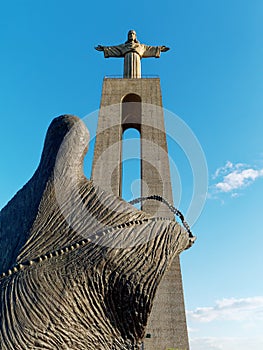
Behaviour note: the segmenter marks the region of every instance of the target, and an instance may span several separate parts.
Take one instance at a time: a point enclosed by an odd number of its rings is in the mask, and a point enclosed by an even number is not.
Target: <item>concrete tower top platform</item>
[[[160,83],[160,78],[158,77],[151,78],[129,79],[105,77],[103,83],[102,96],[101,103],[101,107],[106,105],[113,104],[118,104],[122,102],[123,97],[130,93],[138,94],[141,98],[141,102],[144,103],[156,105],[162,107],[162,99]]]

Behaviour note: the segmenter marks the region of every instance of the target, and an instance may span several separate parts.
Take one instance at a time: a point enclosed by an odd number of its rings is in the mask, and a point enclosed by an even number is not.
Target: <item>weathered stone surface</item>
[[[174,257],[192,244],[192,240],[179,224],[171,220],[161,220],[136,209],[118,198],[105,192],[85,178],[82,169],[84,156],[88,142],[88,134],[84,125],[75,116],[64,116],[55,119],[49,128],[40,164],[32,179],[25,185],[0,213],[0,241],[2,253],[0,259],[0,269],[2,273],[0,281],[0,320],[0,348],[4,350],[23,349],[65,349],[72,350],[95,349],[137,349],[144,336],[146,326],[158,285]]]

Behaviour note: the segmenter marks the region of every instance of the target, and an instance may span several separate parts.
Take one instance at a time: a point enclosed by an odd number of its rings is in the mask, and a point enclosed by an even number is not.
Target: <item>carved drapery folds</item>
[[[82,171],[83,159],[88,143],[88,133],[85,126],[76,116],[62,116],[53,121],[48,131],[40,164],[32,179],[27,183],[0,213],[1,226],[0,241],[3,251],[0,260],[0,296],[1,302],[0,313],[1,350],[30,349],[68,349],[72,350],[95,349],[138,349],[143,338],[148,318],[159,282],[174,257],[192,244],[193,240],[181,226],[174,221],[152,217],[116,197],[105,192],[86,179]]]

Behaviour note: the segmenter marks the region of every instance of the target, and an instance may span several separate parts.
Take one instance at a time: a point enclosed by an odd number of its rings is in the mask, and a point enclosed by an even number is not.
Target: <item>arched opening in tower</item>
[[[138,130],[140,133],[141,125],[141,121],[142,103],[141,98],[139,95],[131,93],[124,96],[122,100],[122,127],[123,131],[124,131],[129,128],[134,128]]]
[[[140,138],[141,124],[141,99],[139,95],[133,94],[129,94],[123,97],[121,106],[122,106],[121,116],[122,116],[122,151],[121,182],[121,187],[120,192],[122,198],[128,201],[141,196],[141,142]]]

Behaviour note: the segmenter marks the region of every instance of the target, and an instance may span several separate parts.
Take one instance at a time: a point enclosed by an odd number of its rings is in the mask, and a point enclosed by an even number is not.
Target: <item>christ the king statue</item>
[[[99,51],[104,51],[104,58],[113,57],[124,57],[124,69],[123,78],[141,78],[141,58],[152,57],[160,58],[160,52],[165,52],[169,50],[169,48],[165,46],[150,46],[142,44],[138,41],[136,37],[136,33],[133,29],[128,32],[128,40],[123,44],[118,45],[114,46],[106,46],[98,45],[95,49]]]

